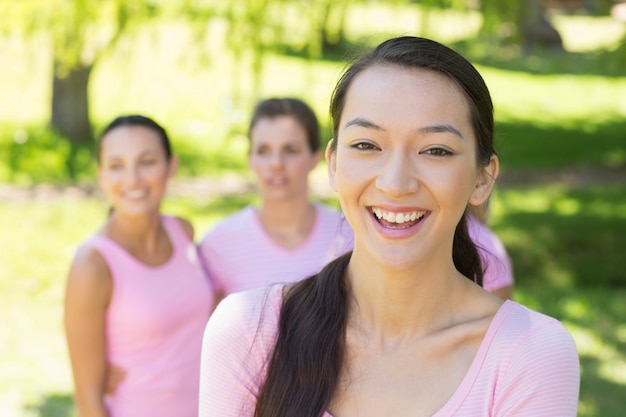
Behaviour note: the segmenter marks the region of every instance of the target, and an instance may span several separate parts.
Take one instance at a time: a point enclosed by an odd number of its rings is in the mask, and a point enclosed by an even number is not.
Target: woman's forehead
[[[469,122],[469,105],[464,93],[454,81],[444,74],[434,70],[419,68],[410,68],[393,65],[377,65],[364,70],[355,77],[347,92],[339,127],[343,128],[355,118],[361,118],[382,127],[391,126],[399,122],[416,124],[416,129],[425,123],[451,123],[455,121]]]

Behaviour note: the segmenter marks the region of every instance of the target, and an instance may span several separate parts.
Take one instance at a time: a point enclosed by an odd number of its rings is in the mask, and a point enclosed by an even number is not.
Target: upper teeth
[[[286,183],[286,180],[283,178],[271,178],[267,181],[272,185],[281,185]]]
[[[142,190],[135,190],[133,191],[129,191],[126,193],[127,197],[132,198],[137,198],[141,197],[146,193]]]
[[[402,213],[398,213],[386,211],[382,210],[383,209],[373,207],[372,210],[378,219],[383,219],[389,222],[401,224],[406,222],[413,221],[424,216],[425,211],[415,211]]]

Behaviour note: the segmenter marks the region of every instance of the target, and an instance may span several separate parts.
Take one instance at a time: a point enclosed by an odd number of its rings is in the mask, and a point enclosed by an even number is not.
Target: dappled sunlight
[[[581,210],[581,202],[575,199],[571,198],[565,198],[558,201],[554,204],[554,211],[561,215],[570,216],[578,214]]]
[[[550,18],[562,35],[565,49],[572,52],[590,51],[602,48],[612,48],[616,46],[626,29],[623,23],[611,17],[572,16],[562,15],[555,15]]]
[[[560,74],[548,75],[531,74],[524,72],[515,73],[486,67],[481,69],[492,94],[496,110],[496,120],[503,121],[530,120],[548,125],[560,125],[570,120],[576,123],[586,121],[588,126],[594,126],[587,122],[592,115],[600,118],[598,122],[607,121],[626,115],[626,103],[621,99],[626,93],[626,80],[622,78],[610,79],[596,75],[564,75]]]
[[[585,188],[572,188],[561,185],[548,185],[544,187],[499,189],[492,202],[492,225],[505,244],[512,258],[515,274],[518,281],[534,285],[555,285],[561,287],[572,285],[620,285],[624,277],[623,250],[623,237],[626,233],[624,192],[621,186]]]
[[[566,321],[565,324],[575,340],[578,352],[582,356],[595,357],[601,365],[597,368],[597,375],[607,381],[623,385],[626,390],[626,358],[622,352],[617,351],[615,347],[605,344],[602,338],[590,328],[581,327]]]
[[[585,291],[566,289],[559,290],[546,285],[529,288],[519,280],[515,297],[517,301],[534,309],[561,320],[567,329],[571,332],[581,359],[581,392],[578,417],[587,417],[604,416],[603,410],[623,410],[623,393],[626,388],[626,304],[622,303],[626,294],[625,290],[608,291],[601,288],[591,288]]]
[[[491,225],[511,255],[516,282],[514,300],[561,320],[574,337],[580,354],[582,375],[579,417],[620,417],[626,408],[626,258],[624,254],[626,230],[626,80],[620,58],[609,52],[626,30],[626,26],[607,17],[551,14],[550,18],[561,33],[567,53],[539,52],[523,54],[518,44],[498,49],[477,34],[483,18],[477,11],[430,10],[426,34],[463,52],[480,69],[493,96],[496,121],[496,144],[502,168],[491,206]],[[232,45],[226,45],[228,23],[225,15],[209,26],[205,15],[196,19],[209,28],[205,33],[181,17],[154,25],[154,30],[142,27],[97,62],[89,86],[89,112],[95,134],[113,117],[123,113],[146,113],[166,125],[182,165],[163,203],[163,212],[191,219],[198,240],[217,220],[259,200],[247,168],[247,122],[257,98],[286,95],[304,98],[317,111],[324,143],[331,135],[327,102],[346,58],[359,48],[395,34],[424,35],[424,8],[415,2],[389,4],[378,2],[352,2],[343,42],[312,59],[304,10],[307,5],[284,2],[268,17],[284,26],[275,44],[263,43],[262,71],[254,74],[252,50],[242,51],[241,59],[235,59]],[[63,334],[62,313],[66,274],[76,247],[99,227],[107,216],[108,206],[97,190],[93,149],[73,150],[68,141],[49,130],[53,55],[50,41],[42,34],[27,39],[28,35],[0,36],[0,57],[11,65],[0,66],[0,186],[0,220],[0,317],[11,325],[0,327],[0,414],[4,417],[73,417],[72,380]],[[335,207],[339,204],[329,185],[323,162],[311,175],[313,197]],[[76,177],[70,173],[69,159],[74,158]],[[257,35],[267,36],[268,27]]]
[[[535,189],[533,190],[508,190],[506,194],[500,193],[498,195],[498,199],[494,198],[493,206],[497,208],[493,209],[495,213],[509,213],[517,211],[532,213],[542,213],[548,211],[552,204],[551,200],[552,194],[548,193],[541,189]]]

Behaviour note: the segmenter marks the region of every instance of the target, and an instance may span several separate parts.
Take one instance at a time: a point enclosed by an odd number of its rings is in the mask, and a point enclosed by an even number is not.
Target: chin
[[[386,253],[379,252],[372,256],[376,262],[380,264],[381,267],[395,271],[399,272],[408,270],[413,269],[417,267],[416,256],[408,254]]]

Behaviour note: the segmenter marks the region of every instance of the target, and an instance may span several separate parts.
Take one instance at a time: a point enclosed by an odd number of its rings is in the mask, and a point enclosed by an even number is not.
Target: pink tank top
[[[162,223],[168,235],[173,248],[172,256],[165,264],[155,267],[148,266],[140,262],[114,241],[102,235],[96,235],[88,243],[100,252],[108,264],[113,282],[113,293],[106,315],[106,336],[108,362],[124,370],[125,376],[113,395],[105,398],[111,417],[149,416],[154,417],[186,417],[197,416],[200,354],[203,330],[213,308],[213,292],[198,260],[195,244],[190,240],[176,218],[162,216]]]

